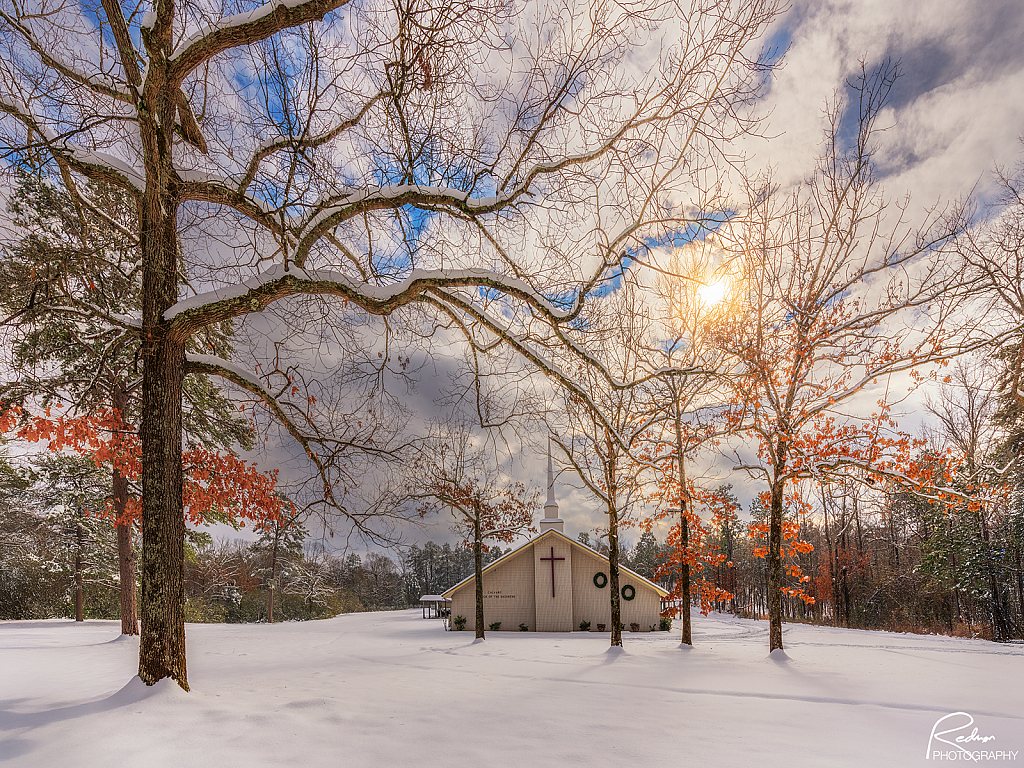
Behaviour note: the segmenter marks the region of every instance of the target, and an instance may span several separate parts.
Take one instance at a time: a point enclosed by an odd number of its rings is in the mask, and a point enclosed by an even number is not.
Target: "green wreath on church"
[[[635,588],[631,585],[627,585],[623,586],[621,590],[621,595],[624,600],[629,601],[634,600],[636,592]]]
[[[608,583],[608,577],[605,573],[601,572],[597,572],[593,578],[593,582],[596,587],[600,589],[606,587]]]

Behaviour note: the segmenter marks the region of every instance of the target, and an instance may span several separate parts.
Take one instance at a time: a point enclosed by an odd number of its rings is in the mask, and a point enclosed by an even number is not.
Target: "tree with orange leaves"
[[[415,467],[421,476],[420,485],[411,495],[422,500],[419,510],[421,517],[447,510],[451,512],[454,520],[453,529],[461,536],[464,545],[472,548],[474,557],[475,591],[475,637],[484,639],[483,555],[488,549],[487,541],[511,543],[517,536],[534,532],[533,521],[538,505],[538,492],[530,492],[520,483],[504,483],[494,462],[494,457],[476,443],[476,438],[466,424],[455,423],[436,427]]]
[[[682,509],[672,508],[661,510],[645,521],[645,527],[650,527],[657,521],[679,513],[682,519],[681,523],[671,527],[666,542],[671,554],[660,566],[657,573],[658,578],[675,578],[675,584],[667,599],[674,605],[665,615],[677,614],[683,621],[682,644],[692,645],[689,611],[694,595],[699,603],[702,614],[707,615],[717,601],[731,599],[732,593],[711,579],[711,574],[724,565],[731,567],[726,555],[713,549],[711,539],[713,531],[718,530],[736,514],[729,496],[721,490],[707,491],[688,482],[685,495],[688,502]],[[670,472],[659,481],[662,499],[679,498],[675,479]],[[710,513],[707,523],[697,511],[701,508]]]
[[[672,598],[681,608],[682,644],[692,645],[692,632],[689,609],[691,604],[691,571],[701,572],[709,563],[705,544],[708,531],[693,509],[695,490],[687,479],[686,462],[691,455],[715,442],[721,425],[702,416],[726,398],[724,379],[732,362],[715,340],[720,331],[720,320],[731,310],[726,299],[732,268],[714,234],[671,252],[662,264],[654,253],[652,259],[661,271],[654,287],[656,328],[655,341],[648,351],[651,360],[660,363],[667,372],[651,381],[649,390],[658,418],[645,437],[649,457],[658,477],[658,500],[665,505],[647,524],[677,513],[679,523],[671,529],[668,542],[676,554],[661,570],[677,576]],[[706,579],[700,576],[696,585],[704,612],[713,596]]]
[[[802,477],[825,482],[847,476],[870,484],[883,475],[910,482],[912,439],[897,429],[891,410],[899,398],[892,377],[904,372],[917,377],[920,366],[950,354],[952,333],[947,320],[958,298],[952,278],[944,272],[941,250],[957,232],[956,217],[929,213],[918,227],[910,226],[906,201],[890,209],[874,178],[872,162],[880,118],[899,68],[887,62],[875,71],[863,70],[851,86],[849,109],[838,99],[828,112],[825,150],[812,177],[784,197],[768,180],[762,187],[751,188],[745,214],[723,230],[744,270],[744,280],[737,285],[740,313],[723,321],[722,347],[740,361],[740,374],[733,379],[732,404],[725,415],[728,429],[754,445],[736,449],[736,466],[764,483],[768,514],[763,551],[768,561],[769,644],[772,651],[783,648],[781,599],[787,534],[783,510]],[[849,121],[856,127],[850,147],[842,144]],[[864,400],[877,400],[874,411],[864,415]]]
[[[277,471],[263,472],[233,453],[218,451],[199,445],[184,452],[183,471],[185,479],[183,490],[186,519],[196,527],[213,521],[244,525],[247,520],[258,525],[265,520],[279,518],[291,505],[276,492]],[[111,409],[100,409],[78,417],[66,415],[52,416],[49,408],[42,416],[28,416],[22,408],[15,406],[0,414],[0,433],[8,433],[25,441],[44,443],[50,451],[59,452],[67,450],[92,459],[96,465],[113,467],[130,485],[137,485],[140,469],[140,444],[137,432],[122,420],[119,412]],[[139,494],[130,491],[122,503],[110,497],[102,514],[117,524],[135,524],[142,512]]]

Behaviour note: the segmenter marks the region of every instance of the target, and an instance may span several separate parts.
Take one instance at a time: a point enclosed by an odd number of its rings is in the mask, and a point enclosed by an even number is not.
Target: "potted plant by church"
[[[598,632],[602,632],[606,631],[606,624],[602,623],[598,623],[597,626],[597,630]]]

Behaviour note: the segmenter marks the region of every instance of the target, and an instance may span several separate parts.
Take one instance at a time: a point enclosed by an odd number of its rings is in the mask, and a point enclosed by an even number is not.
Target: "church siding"
[[[610,596],[608,586],[598,588],[593,579],[598,572],[608,575],[609,562],[600,555],[557,532],[543,534],[493,565],[484,572],[484,618],[486,627],[495,622],[501,622],[501,631],[517,631],[522,623],[531,631],[554,632],[577,631],[581,621],[590,621],[592,631],[601,623],[610,629]],[[634,600],[621,600],[621,619],[627,630],[635,622],[643,632],[658,624],[660,612],[660,595],[656,589],[644,580],[620,570],[620,587],[632,586],[635,590]],[[475,581],[471,578],[454,590],[447,593],[452,599],[452,616],[464,616],[467,620],[466,629],[475,631]],[[552,555],[554,559],[554,596],[552,596]]]
[[[610,602],[609,587],[599,588],[594,583],[594,576],[600,572],[608,576],[609,564],[606,560],[581,547],[574,547],[573,592],[574,596],[573,613],[575,630],[581,621],[589,621],[593,631],[598,623],[610,624]],[[632,585],[635,590],[634,600],[620,600],[621,621],[628,630],[631,623],[639,623],[641,631],[648,631],[652,625],[657,625],[660,617],[660,596],[647,584],[620,569],[620,586]]]
[[[501,631],[518,630],[520,623],[526,624],[532,631],[536,629],[534,560],[531,546],[527,547],[484,573],[483,577],[484,593],[484,615],[485,629],[495,622],[501,622]],[[470,579],[452,596],[452,616],[465,616],[467,620],[466,629],[475,631],[475,591],[474,580]]]
[[[557,536],[548,535],[533,544],[536,579],[535,583],[536,629],[543,632],[567,632],[573,630],[573,586],[571,577],[573,558],[572,548],[569,542]],[[551,557],[558,558],[552,564]]]
[[[658,625],[660,616],[660,596],[641,582],[625,573],[620,573],[620,582],[622,586],[631,585],[635,588],[635,597],[632,601],[621,600],[621,619],[626,629],[630,629],[630,623],[639,623],[641,631],[647,631]]]
[[[582,548],[574,548],[573,590],[574,598],[573,610],[574,624],[573,629],[578,629],[580,622],[587,621],[591,622],[591,629],[596,630],[599,623],[608,625],[610,621],[610,601],[608,587],[602,589],[595,586],[594,575],[602,571],[607,577],[609,568],[607,561]]]

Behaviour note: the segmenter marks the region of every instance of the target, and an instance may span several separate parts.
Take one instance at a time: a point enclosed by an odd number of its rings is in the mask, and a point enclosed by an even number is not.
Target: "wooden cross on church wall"
[[[555,598],[555,576],[554,565],[556,560],[560,560],[564,561],[565,557],[554,557],[553,546],[550,548],[551,556],[547,558],[541,557],[540,561],[550,561],[551,565],[551,575],[552,597]]]

